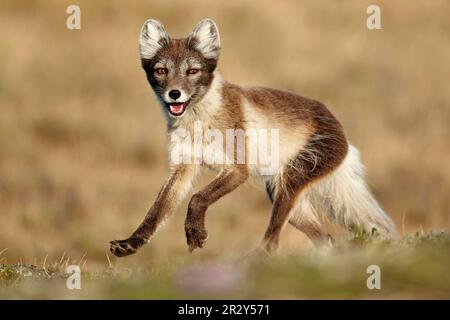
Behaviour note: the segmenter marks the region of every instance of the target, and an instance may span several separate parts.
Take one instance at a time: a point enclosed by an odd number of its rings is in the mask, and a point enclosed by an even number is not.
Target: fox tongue
[[[182,103],[180,104],[171,104],[170,107],[170,111],[175,114],[179,114],[183,112],[184,108],[184,104]]]

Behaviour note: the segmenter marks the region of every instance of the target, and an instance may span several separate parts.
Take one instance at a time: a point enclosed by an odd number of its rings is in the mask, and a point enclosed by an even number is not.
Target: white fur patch
[[[309,129],[305,126],[301,126],[299,125],[294,128],[292,126],[288,126],[283,120],[279,120],[271,114],[263,112],[260,108],[256,107],[246,99],[243,97],[241,100],[245,126],[245,130],[263,130],[270,132],[273,130],[278,130],[279,134],[278,159],[278,177],[282,177],[282,170],[289,162],[289,161],[297,156],[300,150],[303,150],[308,141],[310,134]],[[256,176],[261,175],[261,170],[265,164],[259,161],[256,165],[249,165],[250,174]],[[272,155],[270,144],[262,144],[258,146],[260,154]]]
[[[189,37],[190,40],[195,40],[195,47],[205,58],[212,59],[217,59],[219,55],[221,43],[220,42],[220,37],[217,26],[213,20],[209,19],[204,19],[198,23]]]
[[[150,19],[144,22],[139,38],[139,46],[140,54],[141,58],[145,59],[149,59],[153,58],[158,51],[162,48],[162,43],[167,42],[167,44],[170,40],[169,34],[166,32],[164,27],[161,22],[153,19]]]

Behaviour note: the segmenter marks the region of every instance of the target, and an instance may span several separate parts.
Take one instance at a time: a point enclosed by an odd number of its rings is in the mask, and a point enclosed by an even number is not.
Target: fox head
[[[207,19],[200,21],[189,36],[183,39],[172,39],[158,20],[150,19],[145,22],[142,28],[139,39],[139,46],[141,61],[149,82],[162,106],[170,117],[178,118],[183,116],[190,106],[201,100],[207,91],[214,77],[213,73],[216,67],[220,52],[220,39],[218,29],[213,20]]]

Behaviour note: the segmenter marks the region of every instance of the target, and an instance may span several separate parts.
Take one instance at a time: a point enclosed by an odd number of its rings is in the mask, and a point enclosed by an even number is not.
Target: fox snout
[[[185,111],[189,101],[189,97],[184,90],[172,89],[166,91],[164,95],[164,99],[166,103],[168,106],[168,110],[171,115],[177,117],[183,115]]]
[[[174,103],[181,102],[181,103],[185,102],[189,100],[190,96],[186,91],[187,90],[179,89],[170,89],[166,90],[164,94],[164,98],[163,98],[166,103]]]
[[[176,90],[170,90],[168,94],[169,97],[175,101],[176,100],[181,96],[181,92],[180,91],[175,89]]]

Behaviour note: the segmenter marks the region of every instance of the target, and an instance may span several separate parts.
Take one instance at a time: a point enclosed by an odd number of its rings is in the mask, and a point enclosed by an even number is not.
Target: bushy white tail
[[[396,231],[394,223],[390,218],[381,208],[370,192],[364,180],[364,173],[365,169],[360,160],[359,152],[354,146],[350,146],[347,156],[341,165],[331,174],[309,188],[301,201],[309,202],[314,209],[315,214],[319,211],[325,212],[330,219],[347,228],[358,228],[363,227],[366,232],[371,232],[374,227],[381,236],[389,238],[396,236]]]

